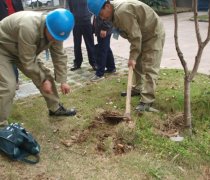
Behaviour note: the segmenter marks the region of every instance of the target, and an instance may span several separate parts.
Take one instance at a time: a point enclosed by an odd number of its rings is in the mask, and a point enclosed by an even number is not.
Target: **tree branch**
[[[188,69],[186,61],[184,59],[183,53],[181,51],[179,46],[178,37],[178,26],[177,13],[176,4],[176,0],[173,0],[174,10],[174,16],[175,26],[174,35],[176,50],[178,54],[178,56],[184,69],[185,75],[189,74],[188,73]]]
[[[194,17],[195,27],[197,40],[198,44],[201,44],[202,43],[199,27],[198,20],[197,16],[198,18],[197,5],[197,0],[193,0],[194,8],[193,6],[194,12]]]
[[[194,13],[195,27],[196,33],[198,44],[198,49],[197,54],[195,58],[195,61],[194,66],[189,78],[191,82],[192,78],[193,79],[197,72],[201,59],[202,54],[205,47],[210,40],[210,10],[208,14],[209,18],[209,21],[207,37],[205,40],[205,41],[202,42],[200,34],[198,21],[197,16],[198,16],[197,9],[197,0],[193,0],[194,2]]]
[[[206,45],[210,40],[210,9],[208,12],[208,24],[209,22],[208,27],[208,32],[206,40],[204,42],[204,46],[206,46]]]

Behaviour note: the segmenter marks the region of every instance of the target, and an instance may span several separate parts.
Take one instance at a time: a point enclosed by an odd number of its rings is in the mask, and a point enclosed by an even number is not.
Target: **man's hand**
[[[107,31],[101,30],[100,32],[100,36],[101,38],[105,38],[107,34]]]
[[[136,61],[134,60],[129,60],[128,63],[128,67],[130,67],[130,66],[134,69],[135,69]]]
[[[61,83],[60,89],[61,87],[61,92],[64,94],[68,94],[70,91],[70,86],[66,83]]]
[[[52,85],[50,81],[49,80],[45,80],[42,84],[41,88],[43,92],[47,93],[48,94],[52,94],[53,93],[52,89]]]

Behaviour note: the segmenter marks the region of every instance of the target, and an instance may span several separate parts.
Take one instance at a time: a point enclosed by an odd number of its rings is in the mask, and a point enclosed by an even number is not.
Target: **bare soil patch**
[[[80,145],[90,140],[95,147],[95,151],[99,154],[101,155],[107,152],[111,152],[111,154],[117,155],[126,153],[135,148],[132,144],[126,143],[122,137],[118,137],[116,129],[118,124],[123,122],[123,119],[117,117],[121,117],[120,113],[116,112],[105,111],[98,116],[92,121],[88,127],[81,131],[74,132],[74,136],[71,136],[71,140],[64,141],[60,142],[66,146],[72,146],[75,144]],[[116,117],[116,119],[114,118],[108,118],[111,116]]]

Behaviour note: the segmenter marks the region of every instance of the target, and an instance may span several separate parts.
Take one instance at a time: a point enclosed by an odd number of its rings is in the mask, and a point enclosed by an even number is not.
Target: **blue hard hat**
[[[87,4],[89,11],[95,15],[96,16],[98,16],[103,6],[106,1],[107,0],[87,0]]]
[[[49,32],[55,40],[62,41],[66,40],[70,34],[70,33],[74,26],[74,17],[72,13],[68,10],[60,8],[61,9],[57,9],[50,12],[48,14],[46,17],[46,25]]]

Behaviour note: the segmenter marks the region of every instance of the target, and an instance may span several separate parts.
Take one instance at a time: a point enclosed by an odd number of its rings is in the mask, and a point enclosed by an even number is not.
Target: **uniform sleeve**
[[[135,16],[135,15],[129,12],[125,12],[127,13],[121,13],[120,16],[120,30],[123,30],[123,32],[130,43],[130,52],[129,59],[132,60],[136,60],[141,52],[142,44],[142,34],[139,25]]]
[[[67,80],[67,56],[63,48],[63,43],[61,42],[54,44],[50,47],[50,51],[52,59],[52,60],[54,67],[54,73],[56,82],[61,83],[65,83]]]
[[[36,33],[37,29],[33,26],[32,22],[25,22],[21,25],[20,25],[18,37],[18,55],[24,69],[25,74],[30,78],[32,79],[34,83],[38,86],[42,85],[41,84],[45,79],[45,74],[41,68],[39,66],[36,60],[36,49],[37,51],[36,38],[37,40]]]

